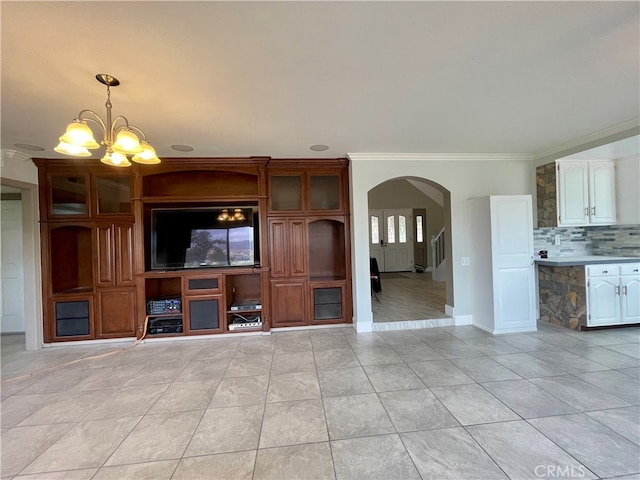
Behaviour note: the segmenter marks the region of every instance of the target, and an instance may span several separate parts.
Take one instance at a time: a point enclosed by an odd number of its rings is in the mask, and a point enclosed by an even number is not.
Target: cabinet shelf
[[[62,291],[58,291],[53,293],[54,296],[61,296],[68,295],[81,294],[92,293],[93,291],[93,287],[91,286],[81,286]]]

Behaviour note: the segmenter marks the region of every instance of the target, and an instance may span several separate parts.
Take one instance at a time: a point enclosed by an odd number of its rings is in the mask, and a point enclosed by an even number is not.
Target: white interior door
[[[0,233],[1,269],[1,329],[2,333],[25,332],[24,308],[24,289],[22,235],[22,204],[20,200],[1,201],[1,229]]]
[[[369,213],[369,232],[370,256],[377,258],[380,272],[409,271],[413,266],[413,249],[414,245],[412,215],[412,209],[393,209],[375,210],[371,209]]]
[[[494,288],[495,332],[535,329],[536,322],[535,311],[535,279],[533,263],[533,228],[531,195],[520,195],[516,196],[491,196],[491,221]]]

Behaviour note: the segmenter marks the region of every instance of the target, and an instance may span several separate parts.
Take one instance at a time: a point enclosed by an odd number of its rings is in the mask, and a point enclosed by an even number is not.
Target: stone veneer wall
[[[536,167],[536,183],[537,185],[536,192],[538,227],[553,227],[557,225],[556,174],[556,164],[554,162]]]
[[[613,226],[574,227],[555,227],[534,229],[534,251],[547,250],[549,257],[577,256],[590,255],[602,255],[628,257],[640,257],[640,225],[615,225]],[[554,243],[555,235],[561,235],[561,245],[557,247]]]
[[[540,320],[546,321],[556,325],[560,325],[574,330],[579,329],[581,325],[586,326],[586,301],[585,266],[565,266],[557,267],[538,265],[540,309]]]

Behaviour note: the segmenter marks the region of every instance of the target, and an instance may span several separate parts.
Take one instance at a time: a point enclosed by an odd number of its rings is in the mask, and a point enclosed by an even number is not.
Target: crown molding
[[[27,161],[31,160],[32,156],[23,152],[15,150],[8,149],[4,149],[0,151],[1,155],[2,163],[3,163],[7,160],[16,160]]]
[[[413,153],[348,153],[347,156],[353,161],[444,161],[448,162],[455,161],[530,161],[534,158],[531,154],[515,153]]]
[[[593,148],[636,135],[640,134],[640,117],[637,117],[621,123],[566,142],[543,151],[537,152],[533,154],[533,160],[536,161],[553,157],[561,157]]]

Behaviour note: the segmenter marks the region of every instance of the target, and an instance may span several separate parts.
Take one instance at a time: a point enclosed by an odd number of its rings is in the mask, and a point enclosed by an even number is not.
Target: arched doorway
[[[388,179],[371,188],[367,193],[368,211],[369,254],[382,271],[379,276],[382,292],[372,300],[373,329],[418,328],[425,326],[454,324],[451,316],[453,309],[453,274],[447,260],[451,251],[451,219],[450,192],[443,186],[426,178],[405,176]]]

